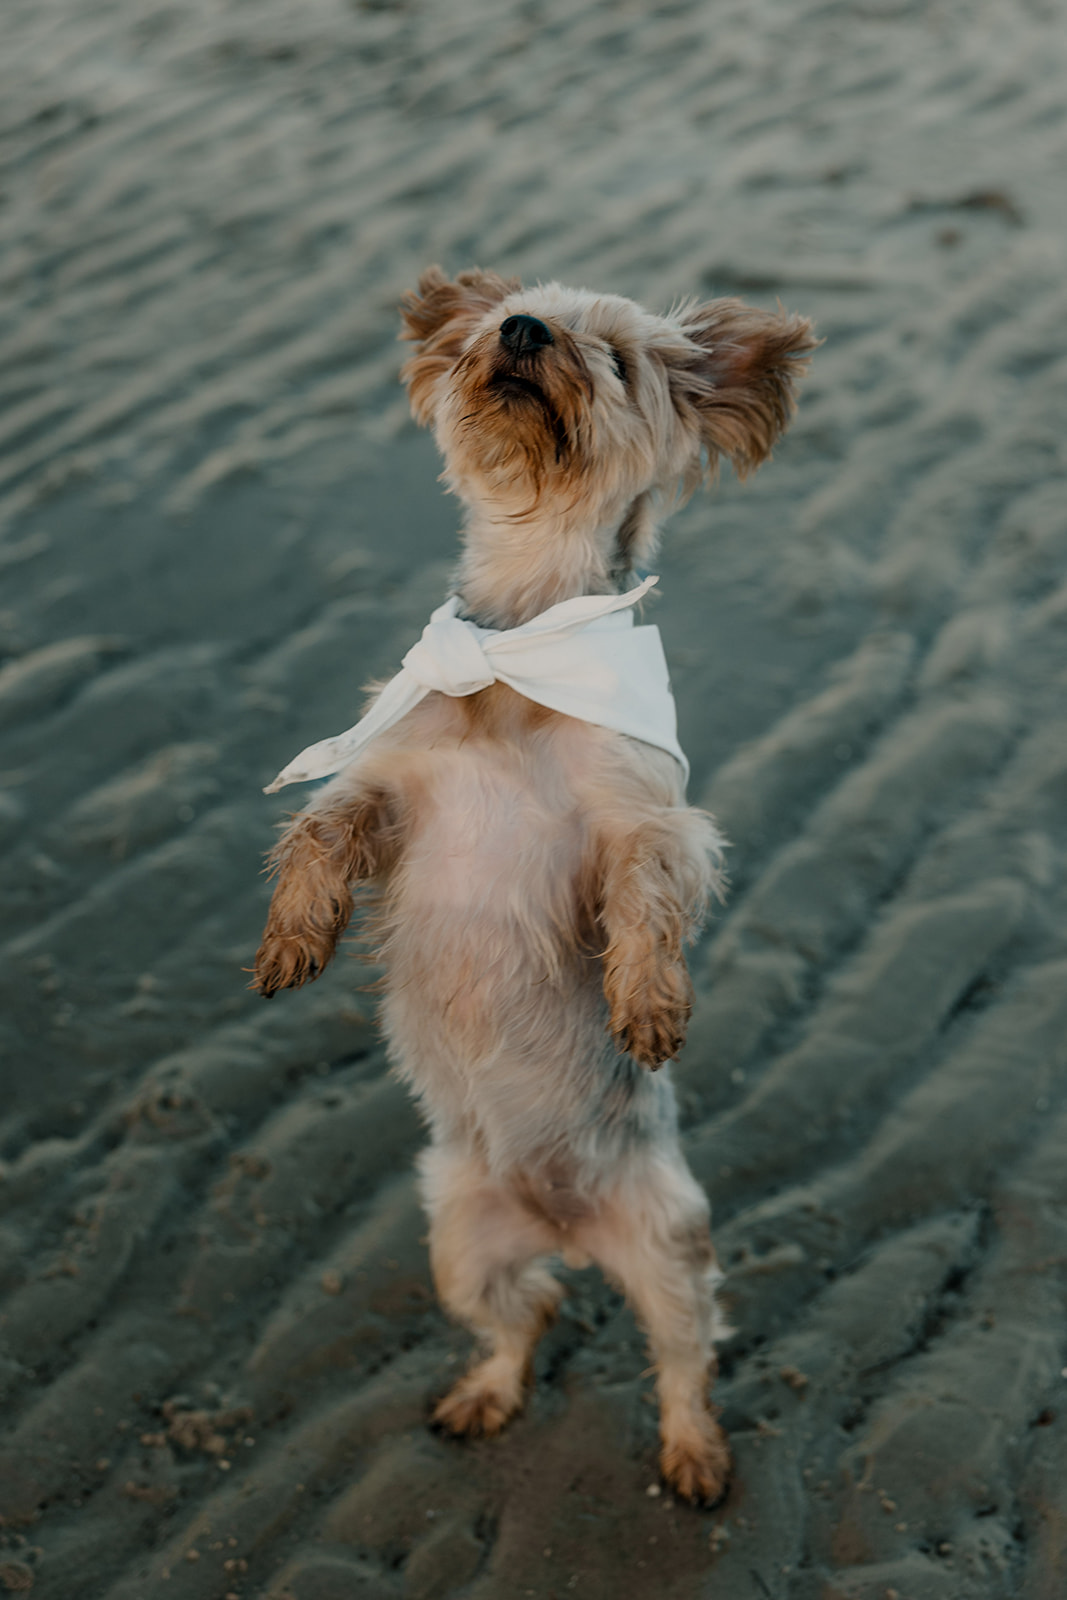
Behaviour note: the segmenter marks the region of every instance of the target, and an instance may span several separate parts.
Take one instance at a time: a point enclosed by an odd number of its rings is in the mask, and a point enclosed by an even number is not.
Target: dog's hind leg
[[[646,1330],[657,1371],[657,1390],[660,1404],[661,1468],[665,1479],[686,1499],[713,1503],[721,1497],[729,1478],[731,1459],[726,1437],[709,1408],[707,1389],[715,1370],[714,1337],[717,1331],[714,1287],[719,1275],[710,1236],[708,1203],[677,1150],[665,1149],[631,1158],[619,1182],[604,1194],[595,1216],[577,1227],[576,1241],[623,1291]]]
[[[495,1434],[522,1405],[536,1343],[554,1318],[563,1289],[537,1259],[559,1248],[554,1228],[526,1207],[506,1183],[492,1177],[476,1154],[432,1145],[420,1158],[421,1187],[430,1222],[430,1257],[437,1291],[443,1307],[477,1334],[487,1352],[437,1405],[433,1420],[455,1434]]]

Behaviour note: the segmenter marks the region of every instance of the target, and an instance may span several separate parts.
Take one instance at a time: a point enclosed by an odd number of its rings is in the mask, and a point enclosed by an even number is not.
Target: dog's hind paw
[[[521,1381],[500,1383],[490,1380],[483,1370],[486,1363],[469,1372],[436,1406],[432,1418],[434,1424],[457,1436],[489,1437],[498,1433],[515,1413],[521,1409],[524,1396],[524,1386]]]
[[[726,1435],[715,1419],[708,1414],[699,1426],[687,1427],[684,1433],[664,1438],[660,1460],[661,1471],[665,1480],[680,1497],[694,1504],[712,1506],[722,1499],[728,1487],[732,1471],[732,1459]]]

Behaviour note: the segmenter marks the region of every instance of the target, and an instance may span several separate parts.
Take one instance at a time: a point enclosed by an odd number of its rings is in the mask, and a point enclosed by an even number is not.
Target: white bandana
[[[458,617],[461,602],[455,595],[434,612],[419,641],[404,655],[402,669],[383,689],[367,714],[348,731],[308,747],[294,759],[264,792],[273,794],[286,785],[327,776],[348,765],[371,740],[394,725],[433,690],[455,697],[471,695],[499,680],[539,704],[578,719],[604,726],[668,751],[680,764],[687,780],[689,767],[677,740],[675,707],[658,628],[652,625],[635,626],[632,608],[659,579],[653,576],[621,596],[583,596],[560,602],[519,627],[506,630],[485,629]]]

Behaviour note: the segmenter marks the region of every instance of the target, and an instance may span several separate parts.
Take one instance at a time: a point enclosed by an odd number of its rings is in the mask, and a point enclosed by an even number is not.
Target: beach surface
[[[0,74],[0,1591],[77,1600],[1064,1600],[1067,1582],[1067,17],[1057,0],[797,0],[793,3],[422,0],[7,0]],[[367,679],[391,672],[447,589],[458,515],[399,389],[396,302],[432,260],[621,292],[662,308],[679,296],[733,294],[812,315],[822,338],[792,431],[755,480],[699,495],[668,527],[655,605],[675,685],[693,800],[712,809],[730,840],[731,894],[692,956],[698,1006],[676,1077],[688,1160],[711,1196],[732,1324],[716,1395],[736,1448],[737,1478],[720,1508],[695,1512],[658,1487],[652,1376],[633,1316],[594,1272],[568,1272],[563,1317],[541,1346],[529,1408],[498,1441],[458,1445],[425,1425],[471,1348],[435,1305],[411,1169],[423,1132],[383,1059],[365,967],[343,957],[311,988],[264,1003],[245,987],[269,897],[262,857],[301,791],[260,792],[297,750],[352,723]]]

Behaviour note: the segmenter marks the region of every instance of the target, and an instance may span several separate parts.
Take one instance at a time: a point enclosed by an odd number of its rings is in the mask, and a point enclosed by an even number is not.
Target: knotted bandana
[[[689,767],[677,740],[675,707],[658,628],[652,625],[635,626],[632,608],[659,579],[653,575],[622,596],[580,596],[558,603],[521,626],[506,630],[486,629],[459,617],[460,599],[454,596],[434,612],[420,639],[404,657],[401,671],[387,683],[365,716],[346,732],[310,746],[289,763],[264,793],[274,793],[287,785],[327,776],[347,766],[370,741],[394,725],[433,690],[455,697],[471,695],[499,680],[531,700],[563,714],[617,731],[668,751],[680,763],[687,780]]]

